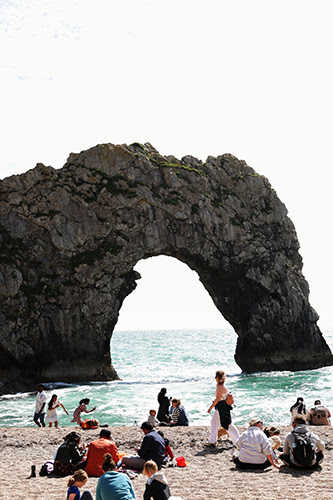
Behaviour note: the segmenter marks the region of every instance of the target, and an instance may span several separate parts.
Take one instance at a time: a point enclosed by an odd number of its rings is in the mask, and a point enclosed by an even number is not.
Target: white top
[[[37,413],[39,413],[42,407],[43,403],[45,403],[44,407],[41,413],[45,413],[46,399],[46,395],[44,391],[40,392],[38,392],[37,396],[36,396],[35,411]]]

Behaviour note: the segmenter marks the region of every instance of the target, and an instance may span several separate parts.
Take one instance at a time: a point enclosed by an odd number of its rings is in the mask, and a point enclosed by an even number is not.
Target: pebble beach
[[[284,467],[279,470],[272,467],[263,471],[243,471],[236,469],[231,457],[232,443],[227,439],[220,440],[215,448],[204,447],[209,435],[209,426],[190,426],[181,428],[163,428],[164,434],[168,438],[175,457],[185,456],[187,467],[168,467],[164,469],[172,495],[180,496],[185,500],[214,500],[231,499],[244,500],[255,499],[268,500],[287,499],[309,499],[318,498],[328,500],[333,498],[333,434],[332,427],[327,426],[312,428],[325,442],[326,446],[324,461],[317,471],[297,471]],[[39,470],[44,462],[53,458],[55,452],[67,433],[79,429],[74,427],[48,428],[0,428],[0,499],[21,498],[32,500],[66,500],[67,478],[39,476]],[[139,427],[131,426],[109,427],[120,452],[133,453],[134,448],[140,446],[143,436]],[[146,477],[140,474],[132,480],[137,499],[143,499]],[[99,429],[86,431],[80,431],[83,441],[88,443],[98,437]],[[98,478],[90,477],[87,484],[94,497]],[[32,464],[36,466],[37,477],[29,479]],[[292,428],[281,427],[281,440]],[[238,427],[241,433],[247,427]]]

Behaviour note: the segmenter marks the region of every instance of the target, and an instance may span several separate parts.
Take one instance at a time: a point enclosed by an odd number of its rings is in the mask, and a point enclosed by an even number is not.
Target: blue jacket
[[[163,438],[154,430],[153,430],[146,434],[142,442],[141,448],[138,451],[138,455],[146,460],[152,460],[156,463],[159,468],[162,464],[163,460],[165,456],[165,442]]]
[[[121,473],[114,471],[107,471],[99,478],[96,490],[96,500],[108,500],[112,498],[112,500],[135,500],[135,494],[131,482],[129,478],[125,473]]]

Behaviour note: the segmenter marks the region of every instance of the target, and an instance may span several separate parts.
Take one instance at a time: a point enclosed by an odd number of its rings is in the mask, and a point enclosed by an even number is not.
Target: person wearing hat
[[[331,425],[329,418],[331,417],[331,413],[330,413],[329,409],[322,405],[320,400],[316,400],[313,407],[309,409],[309,421],[310,425],[314,425],[318,426],[323,425]]]
[[[260,418],[255,417],[250,420],[248,429],[240,436],[236,442],[236,447],[239,452],[234,453],[234,461],[239,468],[244,469],[264,469],[272,465],[277,468],[280,468],[278,460],[274,458],[273,451],[269,441],[263,430],[263,424]]]

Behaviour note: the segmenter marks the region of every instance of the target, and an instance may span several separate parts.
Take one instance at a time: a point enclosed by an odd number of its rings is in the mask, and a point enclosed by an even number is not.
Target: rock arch
[[[308,285],[302,274],[302,265],[296,233],[285,208],[266,179],[232,155],[209,157],[205,163],[188,155],[180,160],[172,156],[162,156],[149,144],[132,146],[105,144],[70,156],[62,169],[58,170],[39,164],[27,173],[1,180],[0,253],[0,372],[2,379],[60,381],[109,380],[117,377],[110,358],[110,340],[124,298],[134,290],[138,276],[133,269],[137,261],[156,255],[167,255],[177,258],[196,271],[218,309],[239,335],[235,357],[237,363],[245,372],[308,369],[333,364],[332,355],[316,324],[318,317],[308,302]]]

